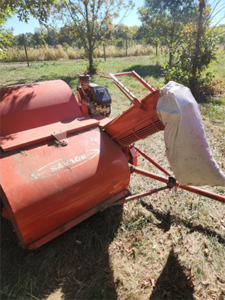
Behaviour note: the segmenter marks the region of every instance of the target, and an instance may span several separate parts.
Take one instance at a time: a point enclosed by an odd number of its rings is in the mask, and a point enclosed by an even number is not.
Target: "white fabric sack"
[[[165,127],[164,135],[167,157],[174,174],[180,185],[193,185],[198,186],[207,185],[216,186],[214,185],[225,186],[225,176],[220,169],[218,165],[213,158],[205,133],[201,118],[199,107],[192,94],[189,88],[175,82],[171,81],[161,89],[160,95],[156,109],[159,116]]]

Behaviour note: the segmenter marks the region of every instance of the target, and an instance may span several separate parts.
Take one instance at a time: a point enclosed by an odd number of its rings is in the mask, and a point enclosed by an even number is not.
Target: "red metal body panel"
[[[0,89],[1,100],[0,105],[1,131],[0,145],[3,150],[0,162],[1,197],[4,205],[3,215],[11,220],[23,247],[33,248],[38,247],[96,212],[101,202],[111,203],[127,195],[130,173],[126,156],[118,146],[103,132],[97,126],[101,126],[110,120],[96,119],[82,115],[80,108],[70,87],[64,81],[58,80],[9,87]],[[68,142],[67,146],[60,146],[57,140],[60,135],[65,137]]]
[[[0,108],[1,134],[2,136],[23,131],[57,122],[79,117],[82,116],[81,111],[73,93],[69,86],[63,80],[52,81],[35,83],[30,84],[13,86],[0,89]]]
[[[159,91],[155,91],[145,97],[141,102],[145,110],[141,109],[136,106],[132,106],[118,117],[114,119],[108,124],[105,126],[105,130],[113,140],[122,146],[128,146],[133,143],[141,139],[143,139],[156,132],[165,128],[159,119],[154,109],[156,108],[159,95]]]
[[[17,151],[11,155],[6,153],[2,155],[0,163],[1,172],[0,179],[3,192],[3,201],[5,206],[24,247],[28,246],[55,229],[83,214],[103,201],[117,194],[128,187],[130,177],[130,173],[126,157],[118,146],[103,132],[97,127],[68,136],[69,144],[64,147],[58,147],[52,142],[39,144],[38,147],[28,147],[23,152]]]
[[[67,120],[67,122],[58,122],[51,124],[28,130],[22,131],[23,132],[14,133],[4,136],[0,137],[0,144],[1,148],[5,151],[15,150],[15,149],[27,146],[36,144],[43,141],[49,140],[54,132],[57,133],[61,131],[68,134],[75,131],[98,125],[100,121],[93,119],[89,117],[78,117],[80,118]]]
[[[84,213],[77,217],[64,224],[61,227],[57,228],[33,243],[27,246],[26,248],[33,250],[41,246],[59,235],[66,231],[75,226],[84,220],[88,218],[94,214],[100,211],[100,205],[98,205],[84,212]],[[120,199],[122,199],[128,195],[130,194],[129,190],[125,189],[119,193],[109,198],[100,204],[103,205],[109,205]]]

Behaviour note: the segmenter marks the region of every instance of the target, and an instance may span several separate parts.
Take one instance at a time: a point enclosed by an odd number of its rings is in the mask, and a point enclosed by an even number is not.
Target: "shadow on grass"
[[[152,293],[149,300],[172,299],[181,300],[185,299],[186,300],[190,300],[194,299],[193,295],[194,291],[192,279],[191,274],[185,275],[186,271],[183,266],[179,263],[178,256],[175,254],[172,248],[168,257],[167,262],[163,270],[156,283]]]
[[[144,78],[147,76],[151,76],[156,79],[163,77],[162,70],[161,66],[159,65],[147,65],[149,66],[143,65],[135,65],[131,67],[132,68],[122,70],[121,72],[126,72],[134,70],[137,74]]]
[[[16,300],[21,299],[25,300],[30,299],[43,299],[52,294],[60,288],[66,299],[117,299],[117,295],[114,283],[113,273],[109,264],[109,259],[108,248],[116,233],[122,218],[122,207],[108,209],[93,216],[35,251],[25,250],[18,247],[17,242],[10,226],[10,222],[4,219],[1,228],[2,235],[1,246],[1,289],[0,293],[1,299],[12,299]]]
[[[141,200],[141,205],[153,214],[161,223],[156,226],[161,229],[165,232],[169,231],[172,224],[182,224],[187,228],[189,228],[191,233],[192,232],[197,231],[205,235],[215,237],[217,238],[219,243],[224,244],[225,244],[225,238],[216,232],[208,228],[203,227],[201,224],[197,225],[195,225],[191,222],[189,222],[183,219],[176,215],[171,215],[170,212],[169,212],[165,214],[161,211],[158,210],[154,208],[152,204],[148,204]]]

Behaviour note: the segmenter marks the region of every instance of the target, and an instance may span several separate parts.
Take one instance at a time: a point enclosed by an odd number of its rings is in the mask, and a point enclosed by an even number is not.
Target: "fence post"
[[[127,51],[128,47],[127,40],[127,32],[126,35],[126,57],[127,55]]]
[[[105,48],[105,43],[103,41],[103,45],[104,57],[104,61],[106,61],[106,57]]]
[[[26,43],[25,35],[23,33],[24,47],[26,56],[27,64],[28,68],[29,66],[29,61],[27,52]]]

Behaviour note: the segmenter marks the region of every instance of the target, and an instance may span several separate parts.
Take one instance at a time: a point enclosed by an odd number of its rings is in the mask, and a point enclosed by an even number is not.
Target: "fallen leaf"
[[[206,286],[210,284],[210,281],[208,280],[204,280],[203,279],[202,284]]]
[[[155,280],[151,278],[150,281],[153,288],[155,287]]]

